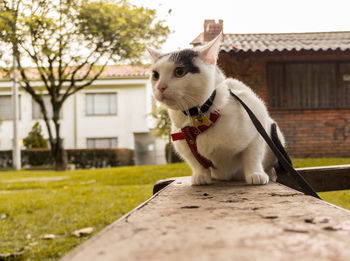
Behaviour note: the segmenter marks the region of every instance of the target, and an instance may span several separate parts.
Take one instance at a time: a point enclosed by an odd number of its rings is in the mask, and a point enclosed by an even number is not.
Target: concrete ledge
[[[178,178],[143,204],[111,225],[67,255],[61,260],[177,260],[281,260],[285,261],[306,260],[334,260],[341,261],[350,260],[350,212],[317,199],[311,197],[277,183],[270,183],[264,186],[249,186],[243,183],[231,182],[218,182],[209,186],[190,186],[190,177]]]

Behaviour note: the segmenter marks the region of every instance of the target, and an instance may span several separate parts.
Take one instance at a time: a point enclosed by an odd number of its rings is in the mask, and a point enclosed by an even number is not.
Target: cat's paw
[[[191,184],[195,186],[198,185],[208,185],[212,183],[212,180],[210,174],[209,175],[207,174],[193,174],[191,180]]]
[[[268,183],[269,181],[269,176],[266,174],[262,172],[253,172],[255,173],[246,176],[246,181],[248,184],[257,185],[263,185]]]

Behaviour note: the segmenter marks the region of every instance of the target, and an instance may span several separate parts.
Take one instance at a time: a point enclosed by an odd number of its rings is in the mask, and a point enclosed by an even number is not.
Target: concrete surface
[[[350,212],[276,183],[270,183],[264,186],[249,186],[242,183],[230,182],[218,182],[209,186],[190,186],[190,179],[186,177],[177,179],[164,189],[156,194],[148,201],[120,219],[68,254],[63,260],[175,260],[243,260],[264,260],[268,261],[275,260],[291,261],[312,260],[334,260],[341,261],[350,260]]]

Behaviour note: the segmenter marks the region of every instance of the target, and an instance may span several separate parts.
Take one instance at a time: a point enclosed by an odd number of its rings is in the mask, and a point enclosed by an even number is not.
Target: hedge
[[[129,149],[67,149],[67,156],[68,164],[73,164],[77,169],[94,168],[110,167],[119,166],[130,165],[134,165],[134,151]],[[28,166],[36,166],[53,165],[54,162],[49,149],[30,149],[26,150],[21,150],[21,162],[23,167]],[[0,168],[8,168],[12,167],[12,151],[0,151]]]

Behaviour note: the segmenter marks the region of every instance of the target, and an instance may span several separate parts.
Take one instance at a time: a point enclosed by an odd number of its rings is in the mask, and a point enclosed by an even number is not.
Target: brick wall
[[[342,156],[350,156],[350,110],[289,110],[280,111],[274,110],[270,112],[272,116],[278,124],[284,134],[287,141],[287,148],[289,153],[294,156],[303,157]]]
[[[350,109],[310,110],[269,110],[271,115],[279,125],[286,138],[288,151],[292,156],[301,157],[343,156],[350,157]],[[262,99],[267,103],[268,92],[266,76],[266,63],[272,61],[314,61],[337,60],[350,61],[350,53],[344,53],[338,52],[326,52],[322,53],[312,52],[259,53],[229,53],[221,52],[219,58],[219,65],[224,71],[227,76],[237,78],[244,82],[257,92]]]

